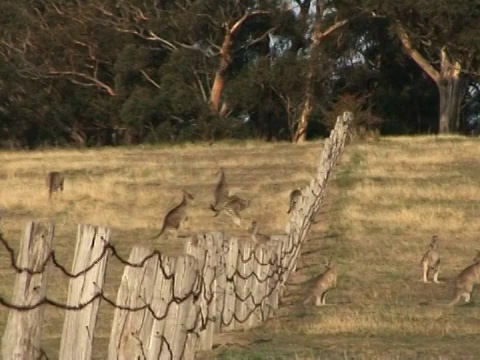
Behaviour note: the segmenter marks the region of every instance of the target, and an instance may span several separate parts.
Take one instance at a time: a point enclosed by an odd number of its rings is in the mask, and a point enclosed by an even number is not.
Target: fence
[[[352,115],[346,112],[338,121],[325,143],[316,176],[304,190],[301,201],[292,212],[284,235],[273,236],[268,243],[259,245],[248,241],[242,241],[218,232],[198,235],[186,243],[185,255],[173,258],[141,247],[134,247],[129,258],[123,259],[109,242],[110,232],[107,228],[88,225],[79,225],[72,271],[57,261],[53,249],[54,227],[51,223],[31,222],[24,229],[17,261],[12,249],[4,238],[0,236],[0,241],[10,255],[11,264],[17,272],[11,302],[0,296],[0,304],[11,309],[2,341],[2,354],[4,359],[32,359],[47,358],[41,347],[41,331],[45,304],[66,310],[59,355],[60,359],[91,359],[97,315],[102,300],[115,307],[108,349],[108,359],[193,359],[196,350],[211,350],[215,333],[252,328],[266,320],[278,306],[282,291],[289,274],[295,270],[297,257],[309,230],[312,218],[317,211],[323,198],[329,176],[344,146]],[[109,299],[102,291],[109,257],[114,257],[126,266],[116,300]],[[67,302],[63,304],[50,299],[47,294],[48,274],[54,266],[70,279]]]

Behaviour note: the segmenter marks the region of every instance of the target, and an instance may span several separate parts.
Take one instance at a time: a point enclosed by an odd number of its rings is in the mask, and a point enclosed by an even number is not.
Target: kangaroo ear
[[[328,268],[330,265],[330,258],[324,257],[325,266]]]

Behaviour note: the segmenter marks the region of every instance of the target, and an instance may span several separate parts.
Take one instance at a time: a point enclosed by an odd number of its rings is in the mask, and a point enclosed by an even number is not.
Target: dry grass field
[[[453,277],[470,262],[479,248],[480,212],[480,141],[475,138],[437,137],[382,138],[379,142],[349,144],[335,172],[317,223],[312,229],[292,282],[298,282],[323,270],[323,256],[332,256],[338,264],[338,287],[327,296],[327,307],[301,306],[304,286],[291,284],[284,303],[275,316],[259,329],[218,338],[224,344],[206,357],[229,359],[475,359],[480,353],[480,304],[450,308],[443,306],[451,297]],[[242,142],[229,144],[140,147],[93,150],[55,150],[32,152],[0,152],[0,206],[3,216],[0,226],[6,238],[17,248],[22,226],[29,219],[52,219],[56,224],[55,249],[61,262],[71,266],[77,223],[88,223],[111,226],[112,241],[125,257],[135,245],[154,247],[170,254],[177,254],[183,247],[182,241],[147,240],[159,230],[165,210],[179,200],[182,187],[196,196],[188,222],[179,234],[217,230],[241,236],[247,235],[246,231],[234,227],[230,219],[221,214],[216,219],[208,208],[219,165],[224,167],[232,190],[252,201],[252,206],[243,212],[247,222],[257,218],[264,233],[282,233],[287,220],[288,194],[293,187],[306,185],[315,172],[323,142],[312,142],[302,146],[279,143]],[[422,284],[419,262],[433,233],[439,235],[441,260],[440,284]],[[56,359],[64,312],[48,307],[44,327],[44,346],[50,358]],[[103,303],[96,332],[95,359],[105,358],[113,310]],[[64,192],[48,201],[44,175],[55,168],[67,174]],[[14,275],[4,250],[0,248],[0,295],[9,297]],[[106,291],[108,297],[115,298],[123,268],[116,261],[109,261]],[[66,298],[67,280],[54,270],[50,279],[49,296],[62,301]],[[7,310],[0,309],[0,336],[7,318]]]

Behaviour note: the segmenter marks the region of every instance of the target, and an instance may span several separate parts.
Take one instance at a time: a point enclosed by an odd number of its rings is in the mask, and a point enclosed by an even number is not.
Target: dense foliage
[[[270,0],[225,1],[209,0],[116,1],[108,0],[1,0],[0,8],[0,147],[85,146],[150,142],[259,137],[266,139],[298,139],[300,118],[308,120],[307,138],[326,134],[337,114],[345,109],[357,111],[358,126],[380,129],[383,134],[432,133],[439,131],[439,115],[448,96],[438,96],[451,83],[439,65],[441,55],[458,68],[458,102],[451,102],[459,114],[447,131],[469,132],[478,126],[480,103],[479,66],[480,5],[470,0],[408,1],[380,0],[296,0],[292,1]]]

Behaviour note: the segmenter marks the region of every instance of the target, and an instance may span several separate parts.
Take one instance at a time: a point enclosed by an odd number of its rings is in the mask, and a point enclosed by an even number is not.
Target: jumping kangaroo
[[[327,292],[332,289],[336,288],[337,284],[337,276],[336,269],[334,265],[331,260],[326,260],[325,265],[326,271],[313,279],[313,285],[310,290],[310,293],[304,301],[303,304],[305,305],[315,297],[315,306],[322,306],[326,304],[325,301]]]
[[[458,303],[463,296],[465,303],[471,302],[472,294],[474,287],[480,283],[480,251],[478,251],[473,264],[467,267],[460,272],[457,276],[454,283],[454,289],[453,300],[447,305],[452,306]]]
[[[222,166],[216,174],[220,174],[220,176],[215,189],[214,192],[214,203],[210,207],[216,209],[219,205],[227,201],[228,199],[229,192],[228,185],[226,181],[224,169]]]
[[[242,198],[236,195],[232,195],[227,198],[223,204],[220,204],[216,209],[212,204],[211,208],[215,213],[214,217],[217,217],[223,211],[227,216],[231,217],[233,221],[236,226],[241,227],[241,219],[240,212],[249,206],[249,201]]]
[[[248,201],[236,195],[229,195],[229,191],[223,167],[222,166],[216,174],[220,173],[220,177],[217,183],[216,187],[214,191],[214,203],[210,205],[210,209],[215,213],[214,217],[216,217],[222,212],[232,218],[236,226],[241,226],[241,221],[240,212],[250,205]]]
[[[266,243],[271,240],[269,236],[264,234],[258,233],[258,222],[256,221],[252,221],[249,231],[251,232],[251,237],[254,242],[264,244],[262,243]]]
[[[60,172],[56,171],[52,171],[48,173],[46,178],[46,182],[48,189],[49,194],[49,198],[51,198],[53,192],[63,191],[64,187],[64,177]]]
[[[302,194],[301,190],[297,189],[294,190],[290,192],[290,201],[289,208],[287,212],[288,213],[290,213],[296,205],[301,197],[302,195]]]
[[[189,203],[189,200],[193,200],[195,198],[191,194],[184,190],[182,190],[183,196],[181,202],[170,210],[169,210],[165,216],[161,230],[158,234],[151,238],[152,241],[158,238],[168,229],[178,231],[179,227],[183,222],[188,221],[187,211],[187,207]]]
[[[433,281],[436,283],[441,283],[438,280],[438,276],[440,268],[440,259],[438,251],[438,245],[439,247],[438,239],[437,235],[433,235],[431,241],[429,245],[429,249],[426,251],[421,259],[420,264],[422,265],[423,279],[422,279],[424,283],[428,283],[428,274],[433,271]]]

